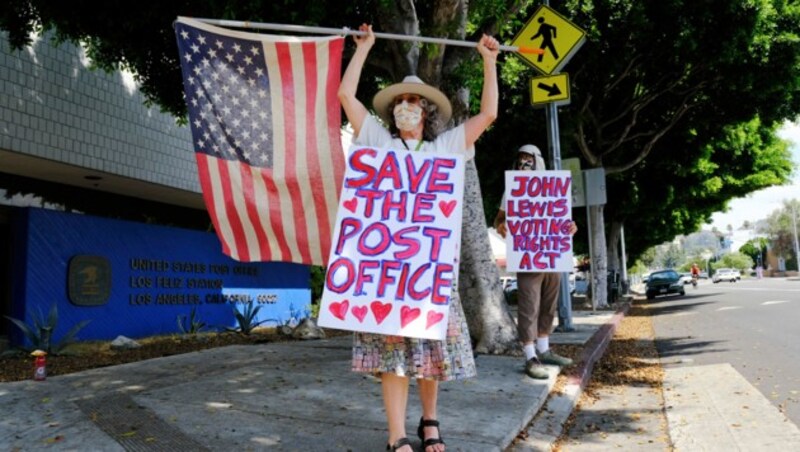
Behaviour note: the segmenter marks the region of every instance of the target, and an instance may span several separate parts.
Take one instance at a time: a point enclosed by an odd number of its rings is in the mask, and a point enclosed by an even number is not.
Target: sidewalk
[[[386,438],[380,383],[350,371],[351,340],[349,336],[329,340],[225,347],[54,377],[44,382],[26,381],[0,384],[0,404],[4,409],[0,425],[0,447],[4,450],[148,450],[331,450],[372,451],[384,449]],[[523,374],[521,358],[481,355],[477,357],[478,379],[442,384],[439,405],[442,433],[450,451],[479,451],[504,450],[542,408],[555,381],[556,369],[552,367],[550,380],[532,380]],[[613,322],[622,318],[612,312],[588,313],[576,311],[573,319],[577,332],[552,335],[551,342],[587,342],[582,359],[597,359],[613,333]],[[407,430],[412,441],[419,447],[415,434],[420,411],[414,387],[409,397]],[[573,393],[591,373],[593,362],[580,364],[569,378]],[[562,408],[560,413],[545,412],[539,418],[555,425],[573,409],[568,400],[557,402]]]

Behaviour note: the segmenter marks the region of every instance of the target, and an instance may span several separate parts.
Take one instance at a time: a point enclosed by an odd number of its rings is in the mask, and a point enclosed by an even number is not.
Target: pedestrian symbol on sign
[[[545,53],[539,54],[519,53],[518,56],[544,74],[549,75],[558,72],[578,50],[585,40],[585,32],[567,19],[549,7],[542,5],[535,12],[522,29],[513,40],[512,45],[519,47],[530,47],[532,43]]]
[[[557,36],[557,29],[556,27],[546,23],[544,17],[538,17],[537,22],[541,24],[538,30],[531,40],[536,40],[537,38],[541,38],[541,43],[539,47],[542,50],[549,50],[556,61],[560,58],[553,42],[553,41]],[[543,61],[544,54],[539,54],[537,59],[538,63]]]

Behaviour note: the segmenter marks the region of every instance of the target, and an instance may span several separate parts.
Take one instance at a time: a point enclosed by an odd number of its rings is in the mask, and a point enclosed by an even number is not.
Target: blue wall
[[[304,318],[310,305],[309,266],[288,263],[239,263],[223,255],[216,234],[31,208],[17,210],[12,219],[12,316],[31,324],[40,311],[46,316],[54,302],[57,306],[59,317],[53,339],[57,341],[76,324],[84,320],[92,320],[78,335],[79,340],[108,340],[120,335],[136,338],[150,335],[178,333],[177,316],[188,315],[195,307],[198,318],[217,330],[238,325],[231,308],[243,309],[243,301],[250,299],[262,307],[257,318],[261,320],[271,319],[270,326],[289,321],[296,311]],[[110,295],[106,303],[98,306],[78,306],[71,301],[68,292],[68,271],[70,260],[76,256],[100,256],[110,263]],[[16,345],[23,339],[17,328],[12,326],[12,343]]]

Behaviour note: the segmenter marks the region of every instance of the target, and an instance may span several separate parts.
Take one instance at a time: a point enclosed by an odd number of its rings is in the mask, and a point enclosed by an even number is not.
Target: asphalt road
[[[656,344],[665,367],[729,363],[796,425],[800,425],[800,279],[766,278],[761,280],[745,279],[736,283],[713,283],[709,280],[702,280],[697,288],[687,285],[685,296],[660,297],[652,301],[654,307],[653,318],[657,337]]]

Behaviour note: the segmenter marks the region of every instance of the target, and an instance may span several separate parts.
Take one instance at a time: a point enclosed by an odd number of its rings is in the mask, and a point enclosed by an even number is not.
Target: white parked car
[[[691,284],[692,282],[692,278],[691,273],[681,273],[680,275],[679,282],[685,285],[687,284]]]
[[[735,282],[741,278],[740,272],[737,270],[726,268],[717,269],[712,278],[713,283],[717,283],[722,281]]]

